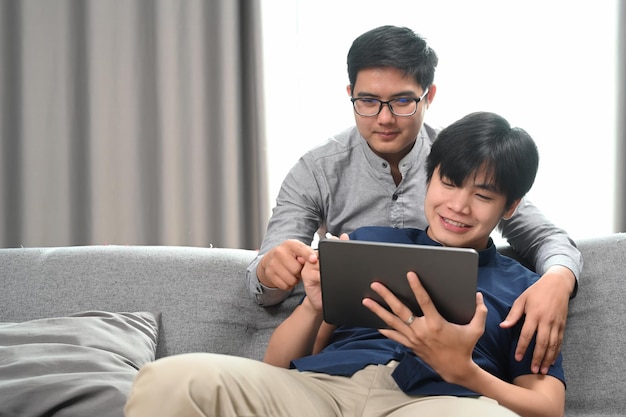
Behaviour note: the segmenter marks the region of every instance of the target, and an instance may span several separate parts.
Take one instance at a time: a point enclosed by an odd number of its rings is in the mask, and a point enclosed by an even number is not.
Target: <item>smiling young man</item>
[[[248,267],[246,277],[250,291],[259,304],[269,306],[281,302],[300,281],[304,259],[315,263],[315,250],[310,246],[316,232],[322,236],[327,232],[336,235],[367,225],[425,228],[427,223],[422,206],[426,190],[425,162],[438,132],[424,123],[425,114],[435,98],[437,89],[433,79],[439,58],[424,40],[410,29],[392,26],[383,26],[367,32],[355,39],[348,54],[348,91],[354,111],[356,125],[333,137],[326,143],[305,154],[288,173],[279,192],[275,207],[257,257]],[[503,220],[498,226],[502,234],[521,256],[533,265],[542,278],[519,297],[503,325],[512,326],[524,315],[525,321],[517,352],[520,359],[533,336],[538,335],[532,364],[535,372],[545,372],[559,353],[567,317],[569,298],[574,295],[582,263],[581,255],[565,232],[551,223],[528,200],[522,200],[518,208],[509,220]]]
[[[489,416],[562,416],[564,412],[565,384],[560,354],[544,374],[533,373],[530,350],[518,361],[515,352],[522,325],[504,329],[500,324],[518,297],[540,277],[517,262],[498,253],[489,235],[501,219],[510,216],[533,183],[538,165],[538,152],[530,136],[498,115],[482,112],[469,115],[443,130],[434,145],[427,161],[427,191],[424,208],[429,224],[427,230],[376,226],[359,228],[350,234],[351,239],[439,246],[469,247],[479,251],[478,290],[474,317],[468,325],[450,324],[438,312],[414,272],[408,272],[407,278],[423,312],[420,318],[378,282],[371,286],[391,308],[391,312],[368,297],[362,302],[388,324],[389,329],[336,326],[324,322],[318,262],[306,262],[302,274],[306,295],[300,304],[272,335],[263,362],[218,354],[188,354],[164,358],[145,366],[136,378],[126,409],[127,417],[159,416],[166,417],[232,416],[399,417],[440,415]]]

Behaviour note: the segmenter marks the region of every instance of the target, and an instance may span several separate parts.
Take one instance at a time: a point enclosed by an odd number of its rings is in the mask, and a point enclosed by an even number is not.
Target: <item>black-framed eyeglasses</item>
[[[360,116],[369,117],[377,116],[382,111],[383,105],[387,105],[392,115],[405,117],[414,115],[417,110],[418,104],[427,94],[429,90],[427,88],[420,98],[401,97],[385,101],[373,98],[351,98],[355,112]]]

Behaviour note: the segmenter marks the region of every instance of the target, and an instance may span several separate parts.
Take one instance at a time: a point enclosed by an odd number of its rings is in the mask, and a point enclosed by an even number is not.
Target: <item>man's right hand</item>
[[[281,244],[273,248],[264,255],[257,268],[257,275],[261,283],[267,287],[272,288],[278,288],[284,290],[292,290],[301,278],[301,272],[303,267],[306,262],[317,263],[317,256],[314,250],[309,246],[299,241],[291,239],[285,241]]]

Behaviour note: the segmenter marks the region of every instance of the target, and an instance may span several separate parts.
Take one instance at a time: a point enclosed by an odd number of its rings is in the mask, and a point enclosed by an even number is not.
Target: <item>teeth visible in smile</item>
[[[444,218],[444,221],[447,223],[457,227],[468,227],[467,225],[459,222],[457,222],[447,218]]]

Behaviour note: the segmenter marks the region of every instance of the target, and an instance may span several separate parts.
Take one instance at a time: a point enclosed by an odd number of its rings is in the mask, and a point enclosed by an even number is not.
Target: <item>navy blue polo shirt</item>
[[[479,394],[460,386],[446,382],[408,348],[380,334],[376,329],[340,326],[335,330],[327,347],[318,354],[292,360],[291,367],[303,371],[310,371],[343,376],[350,376],[370,364],[385,364],[392,360],[399,362],[392,375],[401,390],[410,395],[438,395],[475,396]],[[482,368],[501,379],[508,382],[519,376],[532,373],[530,368],[535,341],[530,344],[523,359],[519,362],[514,359],[516,345],[522,325],[521,321],[511,329],[501,329],[498,324],[503,321],[517,297],[538,279],[538,275],[514,260],[498,253],[491,240],[489,247],[479,252],[478,288],[488,309],[485,331],[474,348],[473,360]],[[350,236],[351,240],[376,241],[441,246],[427,236],[426,232],[418,229],[399,229],[388,227],[366,227],[355,230]],[[547,373],[566,383],[560,354],[555,363]]]

